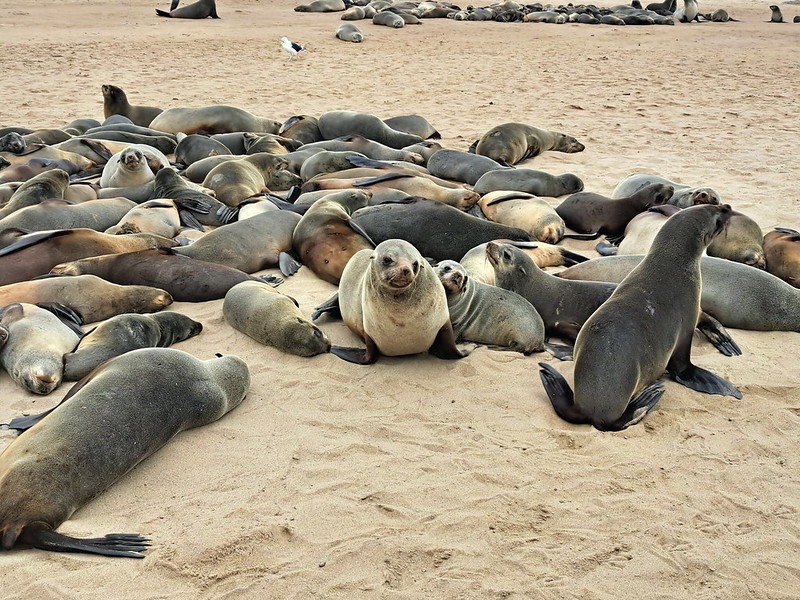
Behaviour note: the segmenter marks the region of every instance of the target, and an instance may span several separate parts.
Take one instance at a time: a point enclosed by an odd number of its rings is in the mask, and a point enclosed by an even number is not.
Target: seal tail
[[[155,9],[157,16],[171,18],[171,14],[169,12],[158,9]]]
[[[584,416],[578,407],[574,404],[574,393],[564,378],[557,370],[547,363],[539,363],[541,380],[547,394],[555,411],[559,417],[568,422],[575,424],[591,424],[591,420]]]
[[[81,552],[115,557],[144,558],[142,552],[150,546],[149,539],[137,534],[127,534],[113,533],[100,538],[89,538],[83,539],[70,537],[48,529],[25,529],[18,540],[41,550],[65,552]]]

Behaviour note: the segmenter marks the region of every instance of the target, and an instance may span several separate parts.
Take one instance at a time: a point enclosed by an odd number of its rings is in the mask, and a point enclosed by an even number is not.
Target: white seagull
[[[285,36],[281,38],[281,43],[282,49],[286,51],[290,55],[290,60],[295,58],[298,53],[307,49],[303,46],[290,40]]]

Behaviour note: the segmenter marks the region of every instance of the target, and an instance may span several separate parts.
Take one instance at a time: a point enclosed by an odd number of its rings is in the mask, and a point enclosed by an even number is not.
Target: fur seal
[[[763,235],[760,226],[751,218],[737,211],[732,211],[724,231],[717,235],[707,247],[708,256],[723,258],[745,264],[760,269],[766,269],[766,259],[762,241]]]
[[[177,8],[179,0],[173,0],[170,11],[166,11],[155,9],[158,16],[172,18],[195,19],[204,19],[210,17],[216,20],[220,18],[217,13],[215,0],[198,0],[193,3],[183,7]]]
[[[517,242],[499,239],[493,241],[498,244],[508,244],[518,247],[529,256],[540,269],[557,266],[571,266],[590,259],[560,246],[539,242]],[[468,251],[458,262],[462,265],[473,280],[482,282],[491,285],[496,285],[495,273],[486,253],[487,242],[477,246]]]
[[[335,33],[335,38],[345,41],[360,43],[364,41],[365,37],[362,31],[353,23],[345,22],[338,26]]]
[[[305,182],[319,174],[334,173],[341,171],[352,169],[357,167],[349,160],[354,157],[366,159],[368,158],[362,153],[351,151],[346,151],[340,152],[324,150],[320,150],[305,160],[302,165],[299,172],[300,178]],[[348,174],[342,173],[342,177]]]
[[[0,138],[0,152],[8,152],[12,154],[20,154],[27,148],[27,143],[21,134],[11,131]]]
[[[474,185],[474,190],[481,195],[500,190],[526,192],[537,196],[556,197],[581,191],[584,187],[581,179],[572,173],[568,173],[556,176],[539,170],[529,169],[501,169],[486,172]]]
[[[784,21],[781,11],[779,6],[775,5],[770,5],[769,7],[771,11],[771,19],[767,22],[779,23],[783,23]]]
[[[433,139],[441,139],[441,135],[437,129],[426,119],[420,115],[413,114],[391,117],[383,120],[385,124],[395,130],[418,136],[424,140]]]
[[[616,253],[620,255],[646,254],[657,234],[668,218],[682,209],[672,205],[662,205],[653,207],[631,219],[624,231],[624,237],[620,242]]]
[[[0,350],[0,363],[17,385],[33,393],[43,395],[49,394],[61,383],[64,369],[63,356],[77,345],[80,339],[78,335],[49,311],[30,304],[14,303],[7,306],[2,310],[0,323],[8,332],[8,341]]]
[[[276,133],[281,128],[281,123],[272,119],[259,117],[237,107],[222,105],[214,105],[201,107],[170,108],[161,113],[151,122],[150,127],[156,130],[174,134],[182,132],[188,135],[193,133],[218,134],[244,131],[262,133]]]
[[[518,295],[503,289],[477,281],[470,277],[464,267],[455,261],[446,260],[439,263],[434,269],[445,290],[450,318],[457,342],[461,340],[505,348],[526,354],[544,350],[544,324],[536,309],[525,299]]]
[[[304,316],[293,299],[278,292],[268,285],[259,282],[247,281],[233,286],[224,297],[223,314],[227,322],[235,329],[247,335],[262,344],[275,347],[282,351],[304,357],[309,357],[330,351],[330,343],[325,333]]]
[[[160,108],[147,106],[135,106],[130,104],[124,91],[120,88],[116,86],[106,84],[101,86],[101,89],[104,101],[103,105],[104,111],[104,116],[106,119],[115,114],[123,115],[128,118],[136,125],[144,127],[148,127],[155,116],[164,111]]]
[[[529,233],[534,239],[544,242],[554,244],[563,238],[565,231],[564,221],[552,206],[542,199],[532,195],[521,192],[509,192],[500,191],[489,193],[481,197],[478,205],[485,216],[491,221],[520,229]]]
[[[699,8],[697,0],[684,0],[684,6],[676,10],[674,14],[675,19],[685,23],[689,23],[693,21],[699,22]]]
[[[138,205],[134,202],[125,198],[116,198],[92,200],[77,204],[61,200],[46,200],[38,204],[20,209],[0,220],[0,230],[11,228],[19,228],[31,232],[56,229],[85,228],[102,231],[114,224],[128,211]]]
[[[278,133],[283,137],[294,139],[305,145],[322,140],[323,138],[319,130],[317,118],[309,115],[296,115],[287,119],[282,125]]]
[[[69,175],[66,171],[59,169],[52,169],[39,174],[18,186],[6,204],[0,207],[0,220],[20,209],[35,205],[46,199],[63,199],[69,184]]]
[[[147,234],[110,235],[89,229],[80,228],[37,232],[21,236],[16,242],[0,250],[0,285],[24,281],[47,273],[58,263],[87,257],[154,248],[171,247],[177,244],[173,240]]]
[[[64,381],[78,381],[87,375],[101,363],[130,351],[142,348],[167,347],[190,338],[199,334],[203,328],[202,324],[180,313],[172,311],[164,311],[153,315],[131,314],[123,314],[112,317],[85,335],[74,349],[64,355]]]
[[[69,391],[62,403],[10,444],[0,456],[0,537],[3,549],[10,549],[18,542],[46,550],[86,552],[111,556],[142,558],[140,551],[148,546],[147,540],[138,535],[110,534],[104,538],[83,540],[57,533],[55,529],[74,512],[164,445],[180,431],[215,421],[234,408],[243,400],[250,386],[250,375],[246,363],[233,355],[203,361],[176,349],[150,348],[132,351],[105,363]]]
[[[249,280],[265,281],[251,276],[237,269],[160,250],[143,250],[141,251],[104,255],[60,264],[53,267],[52,273],[66,275],[93,274],[113,283],[124,285],[150,285],[163,289],[172,295],[175,301],[198,302],[221,299],[234,284]],[[276,281],[274,277],[266,276],[271,281]]]
[[[683,208],[699,204],[720,204],[720,197],[713,189],[705,187],[693,187],[682,184],[678,184],[660,176],[645,174],[634,174],[621,181],[612,192],[611,198],[617,199],[629,196],[642,189],[655,183],[660,183],[672,186],[674,190],[673,195],[667,203]]]
[[[11,182],[25,182],[41,174],[50,170],[62,170],[71,175],[78,173],[80,170],[76,165],[68,161],[48,158],[33,158],[24,163],[17,164],[0,169],[0,184]]]
[[[289,163],[278,156],[262,152],[239,159],[225,161],[212,169],[205,178],[202,185],[214,191],[218,200],[231,207],[236,207],[245,199],[260,193],[268,191],[267,184],[279,170],[286,169]]]
[[[173,248],[174,253],[200,260],[227,266],[249,274],[266,268],[280,266],[283,275],[295,274],[299,266],[293,258],[287,254],[292,248],[292,235],[301,219],[300,215],[292,212],[279,210],[253,216],[212,230],[196,241],[186,246]]]
[[[492,128],[479,139],[475,148],[475,153],[492,159],[501,164],[513,165],[549,150],[570,153],[582,152],[586,147],[575,138],[566,134],[542,129],[521,123],[505,123]]]
[[[329,111],[321,115],[318,120],[318,127],[324,138],[330,140],[344,136],[358,135],[395,149],[424,141],[420,137],[392,129],[376,116],[367,113],[352,111]]]
[[[394,238],[406,240],[413,245],[425,256],[440,260],[458,260],[468,251],[479,244],[498,239],[509,239],[515,241],[531,241],[531,236],[523,230],[480,219],[457,209],[438,202],[421,198],[411,198],[404,201],[363,208],[353,214],[353,220],[377,243]]]
[[[766,268],[768,272],[785,281],[796,288],[800,288],[800,232],[791,229],[777,228],[763,236],[763,245],[766,261]]]
[[[236,210],[224,204],[210,195],[213,191],[191,182],[183,178],[172,168],[160,169],[155,178],[153,188],[147,198],[169,198],[181,207],[183,214],[187,209],[195,219],[204,225],[220,226],[231,222],[236,218]]]
[[[461,358],[469,354],[457,348],[449,314],[444,289],[430,265],[410,243],[394,239],[380,243],[374,250],[361,250],[351,258],[343,272],[339,289],[339,306],[344,323],[366,343],[366,350],[332,347],[331,352],[343,359],[361,364],[374,363],[380,355],[395,356],[414,354],[429,351],[440,358],[451,359]]]
[[[179,212],[174,201],[167,199],[153,199],[133,206],[113,225],[105,229],[105,233],[116,235],[134,233],[148,233],[168,238],[174,238],[181,226]]]
[[[184,165],[189,166],[198,161],[211,156],[228,155],[232,153],[227,146],[221,142],[207,136],[196,134],[186,135],[178,134],[178,144],[175,150],[175,162]]]
[[[655,205],[662,205],[672,197],[674,190],[672,186],[660,183],[654,183],[624,198],[613,199],[592,192],[580,192],[567,197],[555,210],[569,228],[579,233],[594,233],[615,236],[623,235],[626,226],[635,216]]]
[[[112,156],[104,166],[100,180],[100,186],[104,188],[115,187],[129,187],[143,185],[155,179],[155,172],[161,168],[169,167],[169,162],[163,154],[154,148],[136,144],[128,147],[121,152]],[[157,167],[155,169],[151,167],[151,163]]]
[[[343,0],[316,0],[306,5],[299,5],[294,8],[294,11],[299,12],[318,12],[322,13],[343,11],[348,7]]]
[[[423,155],[415,150],[409,150],[405,147],[400,149],[393,148],[360,135],[347,135],[331,140],[324,140],[303,145],[303,150],[316,149],[335,151],[353,151],[361,153],[372,159],[384,161],[395,160],[400,160],[420,165],[426,163]]]
[[[146,286],[122,286],[111,283],[93,275],[80,275],[72,277],[48,277],[0,286],[0,307],[15,302],[43,305],[61,304],[67,306],[76,312],[84,323],[92,323],[104,320],[121,313],[147,313],[156,312],[171,304],[174,299],[164,290]]]
[[[354,222],[351,216],[355,211],[367,206],[372,192],[361,190],[348,190],[327,195],[314,203],[302,217],[294,230],[292,242],[293,247],[304,264],[323,280],[338,285],[343,271],[350,258],[359,251],[365,249],[372,250],[375,245],[363,229]]]
[[[398,29],[404,27],[406,23],[404,19],[399,15],[387,10],[376,12],[372,19],[372,23],[375,25],[380,25]]]
[[[429,172],[435,176],[468,184],[474,186],[482,175],[490,171],[507,168],[488,157],[472,153],[447,148],[443,148],[433,153],[428,159],[426,166]]]
[[[729,205],[706,205],[683,210],[675,215],[665,224],[645,258],[620,284],[608,300],[587,320],[575,342],[575,390],[574,395],[563,377],[551,366],[541,363],[541,377],[546,391],[558,415],[569,422],[591,424],[599,430],[621,430],[641,420],[663,395],[663,385],[659,380],[666,369],[676,382],[698,391],[742,398],[741,393],[727,381],[691,363],[691,343],[700,310],[701,284],[700,260],[703,250],[718,233],[724,229],[731,212]]]

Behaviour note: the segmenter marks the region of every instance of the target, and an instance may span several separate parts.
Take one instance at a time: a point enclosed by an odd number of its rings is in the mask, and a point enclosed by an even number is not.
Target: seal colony
[[[460,373],[458,372],[461,370],[467,368],[469,365],[470,360],[468,357],[467,359],[460,361],[456,363],[446,363],[445,366],[453,369],[454,371],[453,370],[452,377],[453,375],[453,380],[457,380],[455,376]],[[389,366],[392,367],[399,365],[401,359],[397,359],[391,362],[390,362]],[[250,286],[250,287],[254,287],[259,284],[251,283],[245,284],[245,287]],[[534,381],[531,385],[536,387],[540,389],[538,385],[538,381]],[[424,357],[420,357],[419,358],[414,360],[430,360],[426,357],[422,356]],[[587,145],[591,147],[593,144],[591,144],[589,140],[584,140],[584,141]],[[326,360],[326,357],[321,357],[317,360],[322,361]],[[137,96],[137,100],[142,97],[141,91]],[[740,381],[736,381],[737,385],[741,385],[743,383]],[[219,231],[224,231],[224,226],[221,227],[217,229],[221,230]],[[669,399],[669,393],[668,391],[665,397],[665,398]],[[281,384],[275,383],[275,387],[279,389],[281,389],[277,387]],[[521,358],[516,358],[517,361],[525,360]],[[595,144],[595,148],[592,148],[593,152],[597,149]],[[697,418],[702,420],[702,416],[698,416]],[[146,101],[146,98],[142,98],[141,102],[142,101]],[[190,235],[194,233],[190,232],[185,235]],[[585,173],[579,173],[582,177]],[[325,324],[323,323],[322,327],[324,328]],[[532,382],[535,378],[531,378]],[[266,195],[265,194],[264,199],[266,199]],[[259,201],[255,201],[254,204],[258,202]],[[519,365],[522,365],[523,363],[519,363]],[[362,107],[358,107],[362,109],[364,108]],[[607,192],[610,190],[604,190]],[[405,368],[404,364],[402,368]],[[454,369],[458,369],[459,371],[457,371]],[[267,214],[269,213],[265,213],[263,214]],[[260,284],[259,287],[261,287]],[[267,293],[269,293],[268,290]],[[410,376],[409,379],[411,379]],[[278,189],[280,188],[275,188]],[[271,210],[273,209],[268,209]],[[719,372],[721,371],[716,371]],[[142,532],[145,533],[147,532]]]

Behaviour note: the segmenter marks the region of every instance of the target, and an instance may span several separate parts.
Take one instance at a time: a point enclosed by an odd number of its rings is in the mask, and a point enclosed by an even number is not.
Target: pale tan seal
[[[777,228],[763,236],[763,244],[766,260],[766,268],[768,272],[785,281],[796,288],[800,288],[800,232],[791,229]]]
[[[526,354],[544,350],[544,324],[536,310],[527,300],[512,292],[474,280],[463,266],[455,261],[446,260],[439,263],[434,269],[445,290],[451,322],[457,341],[466,341],[509,349]]]
[[[516,246],[529,256],[540,269],[559,266],[571,266],[589,259],[564,247],[540,242],[516,242],[509,240],[498,239],[493,241],[499,244],[508,244]],[[467,252],[458,262],[465,268],[472,279],[491,285],[496,285],[495,273],[486,253],[487,242],[476,246]]]
[[[176,349],[150,348],[132,351],[105,363],[72,388],[60,405],[12,442],[0,456],[0,539],[4,550],[21,543],[45,550],[86,552],[114,556],[142,558],[141,552],[150,544],[140,535],[110,534],[104,538],[83,540],[57,533],[55,529],[78,509],[164,445],[180,431],[213,422],[240,404],[250,387],[249,370],[245,362],[233,355],[203,361]]]
[[[346,22],[339,25],[336,30],[335,37],[343,41],[347,41],[356,43],[360,43],[364,41],[365,37],[362,31],[353,23]],[[354,8],[361,8],[359,7],[351,7]]]
[[[478,204],[486,218],[494,222],[520,229],[527,232],[538,241],[554,244],[561,240],[565,232],[564,220],[559,216],[554,208],[544,200],[531,194],[516,192],[496,191],[483,195]]]
[[[766,259],[763,244],[763,234],[761,228],[756,221],[744,214],[736,211],[732,211],[725,230],[715,237],[709,245],[707,249],[708,256],[722,258],[742,263],[760,269],[766,269]]]
[[[0,351],[0,363],[17,385],[35,394],[46,395],[53,391],[62,381],[64,367],[63,356],[77,345],[80,339],[76,333],[50,312],[31,304],[14,303],[5,307],[1,312],[0,323],[9,331],[9,339]]]
[[[293,299],[276,291],[269,285],[257,282],[243,282],[232,287],[225,296],[223,307],[223,314],[227,322],[235,329],[247,335],[262,344],[275,347],[284,352],[306,357],[328,352],[330,348],[330,343],[325,333],[305,317]]]
[[[456,359],[468,355],[456,346],[444,289],[430,265],[410,243],[395,239],[385,241],[372,250],[361,250],[352,257],[343,272],[339,289],[339,306],[344,323],[366,343],[366,350],[344,349],[333,346],[331,352],[349,361],[366,364],[376,361],[380,354],[391,356],[414,354],[428,351],[441,358]]]
[[[133,206],[113,225],[105,229],[105,233],[114,235],[134,233],[148,233],[173,239],[181,227],[179,211],[174,201],[169,199],[153,199]]]
[[[104,166],[100,180],[100,186],[104,188],[139,186],[154,180],[156,172],[162,168],[169,167],[170,163],[164,154],[152,147],[139,144],[134,144],[113,155]]]
[[[73,350],[63,355],[65,381],[76,381],[82,378],[103,362],[136,349],[152,347],[168,347],[197,335],[203,330],[202,324],[180,313],[172,311],[164,311],[153,315],[131,314],[123,314],[112,317],[88,333]]]
[[[0,231],[11,228],[19,228],[30,232],[56,229],[87,228],[99,231],[103,231],[115,223],[128,211],[135,207],[136,203],[126,198],[119,197],[99,200],[92,200],[81,203],[75,203],[64,200],[46,200],[38,204],[20,209],[6,217],[0,219]]]
[[[189,108],[171,108],[158,115],[150,124],[150,128],[169,133],[175,133],[182,132],[187,134],[198,133],[215,134],[246,131],[261,133],[277,133],[281,127],[281,123],[272,119],[259,117],[237,107],[222,105],[214,105],[205,107]]]
[[[521,123],[505,123],[492,128],[479,139],[475,148],[476,153],[490,158],[502,164],[513,165],[529,158],[533,158],[545,151],[556,151],[568,153],[582,152],[586,147],[571,136],[558,132],[542,129]]]
[[[662,229],[644,260],[621,282],[610,298],[589,317],[577,338],[575,345],[574,394],[565,380],[552,366],[540,362],[542,382],[557,414],[569,422],[591,424],[599,430],[620,430],[640,421],[663,395],[663,385],[659,380],[666,370],[676,382],[698,391],[742,398],[741,393],[727,381],[691,363],[691,344],[700,309],[701,283],[700,262],[703,250],[725,226],[731,211],[728,205],[705,205],[686,209],[671,217]]]

